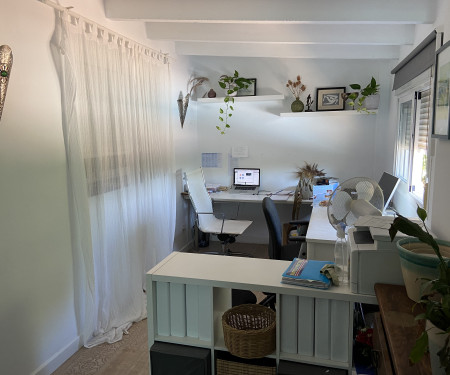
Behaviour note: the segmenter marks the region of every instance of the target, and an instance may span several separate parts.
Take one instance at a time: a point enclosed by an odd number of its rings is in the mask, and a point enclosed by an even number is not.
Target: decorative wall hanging
[[[1,119],[2,113],[6,96],[7,88],[13,62],[13,58],[12,51],[10,47],[6,45],[2,45],[0,48],[0,121]]]
[[[194,77],[189,80],[187,86],[187,93],[183,100],[183,95],[181,90],[177,101],[181,126],[183,129],[184,122],[188,107],[190,98],[195,90],[200,86],[210,80],[205,77]]]
[[[436,51],[436,69],[434,89],[434,104],[433,117],[432,138],[450,139],[450,98],[449,93],[450,71],[450,47],[450,42],[447,42]]]
[[[345,101],[341,94],[345,94],[345,87],[339,87],[335,88],[317,88],[316,103],[316,111],[325,111],[344,110],[345,106]]]

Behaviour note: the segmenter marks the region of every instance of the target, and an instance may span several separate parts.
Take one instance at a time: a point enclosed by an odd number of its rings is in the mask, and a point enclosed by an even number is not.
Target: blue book
[[[331,284],[331,280],[326,277],[325,275],[320,272],[323,267],[328,264],[334,264],[333,262],[327,261],[310,260],[295,258],[294,259],[284,273],[283,273],[281,282],[284,283],[316,288],[323,289],[328,289]]]

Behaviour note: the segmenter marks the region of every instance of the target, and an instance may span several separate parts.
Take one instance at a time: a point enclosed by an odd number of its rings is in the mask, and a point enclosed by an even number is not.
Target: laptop
[[[260,185],[260,168],[234,168],[234,178],[231,193],[258,194]]]

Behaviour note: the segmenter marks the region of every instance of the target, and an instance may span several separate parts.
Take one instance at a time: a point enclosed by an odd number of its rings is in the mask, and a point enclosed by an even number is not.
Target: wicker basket
[[[255,304],[242,304],[234,307],[226,311],[222,317],[222,322],[225,344],[229,352],[234,355],[241,358],[261,358],[274,352],[276,347],[276,316],[274,311],[269,308]]]
[[[258,365],[236,362],[217,359],[217,363],[216,374],[219,375],[276,375],[276,366],[268,366]]]

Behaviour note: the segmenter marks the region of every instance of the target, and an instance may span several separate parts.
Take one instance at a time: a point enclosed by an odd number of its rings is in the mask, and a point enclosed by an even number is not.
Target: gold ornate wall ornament
[[[7,89],[8,84],[13,62],[13,58],[12,51],[10,47],[6,45],[2,45],[0,48],[0,121],[2,115]]]

